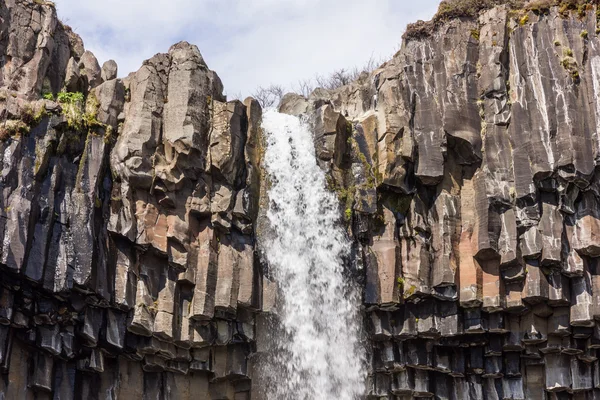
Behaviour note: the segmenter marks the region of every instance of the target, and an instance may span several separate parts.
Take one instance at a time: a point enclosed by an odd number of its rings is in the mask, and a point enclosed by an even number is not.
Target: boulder
[[[117,63],[113,60],[108,60],[102,65],[101,72],[101,79],[105,82],[116,79],[118,75],[118,68]]]

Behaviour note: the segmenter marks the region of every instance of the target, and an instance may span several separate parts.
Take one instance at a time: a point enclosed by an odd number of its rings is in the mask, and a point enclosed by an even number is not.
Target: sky
[[[121,78],[140,68],[142,61],[158,53],[166,53],[171,45],[183,40],[197,45],[210,69],[215,70],[223,82],[226,95],[244,97],[251,94],[257,87],[278,84],[291,90],[300,80],[330,73],[334,70],[364,65],[369,59],[388,59],[400,48],[401,38],[407,23],[431,19],[440,0],[168,0],[55,0],[59,18],[71,27],[83,38],[86,48],[94,53],[101,64],[110,59],[117,61]]]

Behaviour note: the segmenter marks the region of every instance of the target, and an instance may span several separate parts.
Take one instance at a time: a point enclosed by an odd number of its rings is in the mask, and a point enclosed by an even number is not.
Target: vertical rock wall
[[[116,62],[110,61],[100,67],[94,55],[84,49],[81,39],[58,21],[53,3],[40,1],[9,1],[0,4],[0,112],[1,120],[0,235],[0,398],[13,399],[156,399],[249,399],[250,355],[254,352],[255,314],[262,304],[261,277],[255,255],[254,232],[260,187],[260,107],[254,100],[226,102],[220,78],[208,68],[196,46],[183,42],[175,45],[165,54],[158,54],[125,79],[118,79]]]
[[[331,112],[353,123],[349,141],[347,130],[315,124],[318,153],[331,176],[331,187],[338,192],[355,245],[357,266],[364,271],[364,296],[366,323],[372,341],[370,398],[509,399],[592,399],[599,395],[600,290],[597,265],[600,251],[598,171],[599,153],[600,79],[598,75],[600,41],[596,6],[583,4],[577,11],[564,7],[532,11],[510,10],[503,6],[482,13],[478,18],[454,19],[407,41],[391,61],[350,85],[330,92],[318,90],[306,100],[290,95],[283,100],[282,112],[306,112],[318,120],[332,120]],[[332,160],[345,159],[345,165]]]
[[[297,95],[285,96],[281,111],[308,115],[315,132],[316,154],[340,200],[341,215],[354,242],[348,273],[364,286],[365,322],[370,339],[369,398],[512,399],[588,399],[599,394],[600,292],[597,263],[600,252],[600,193],[597,169],[600,151],[600,46],[596,7],[589,5],[573,12],[566,9],[515,11],[499,6],[478,16],[448,21],[429,33],[407,39],[399,53],[379,69],[336,91],[317,90],[307,100]],[[268,204],[261,169],[261,108],[254,100],[226,102],[218,76],[209,70],[196,46],[183,42],[145,62],[139,70],[120,80],[114,61],[101,66],[75,33],[58,21],[53,3],[35,0],[7,0],[0,5],[0,395],[7,399],[108,399],[158,398],[249,399],[252,369],[269,328],[264,312],[276,308],[275,288],[258,263],[255,233],[265,231],[263,214]]]

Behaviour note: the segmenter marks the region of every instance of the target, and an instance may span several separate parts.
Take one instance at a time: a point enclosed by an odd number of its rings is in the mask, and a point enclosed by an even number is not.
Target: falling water
[[[278,285],[280,314],[278,330],[274,330],[275,354],[269,372],[271,382],[268,399],[355,399],[364,396],[364,355],[360,343],[359,298],[355,289],[344,276],[343,257],[348,254],[349,244],[339,222],[340,217],[335,194],[328,191],[324,172],[317,166],[312,135],[307,125],[295,117],[267,110],[262,121],[266,139],[266,150],[264,163],[271,185],[268,192],[270,203],[267,215],[270,227],[270,234],[263,247],[270,270]]]

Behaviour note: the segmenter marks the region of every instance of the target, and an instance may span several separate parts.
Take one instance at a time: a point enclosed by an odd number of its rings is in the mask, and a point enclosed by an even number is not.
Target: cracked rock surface
[[[331,189],[338,192],[354,248],[359,279],[363,279],[365,322],[371,342],[368,395],[372,399],[431,397],[442,399],[525,399],[592,398],[600,394],[598,349],[600,310],[598,180],[599,151],[600,45],[596,6],[584,6],[576,13],[554,7],[542,12],[508,10],[504,5],[482,12],[477,18],[454,19],[437,25],[431,32],[406,39],[400,51],[387,63],[349,85],[331,91],[317,90],[306,99],[287,94],[279,107],[283,113],[311,115],[315,123],[315,144],[322,168],[330,174]],[[336,114],[346,119],[350,129],[329,128]]]

